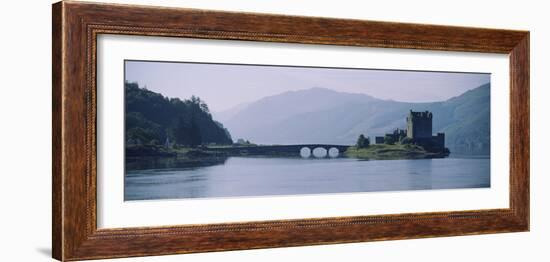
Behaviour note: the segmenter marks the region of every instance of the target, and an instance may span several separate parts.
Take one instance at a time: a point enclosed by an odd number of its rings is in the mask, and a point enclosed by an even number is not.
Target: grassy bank
[[[445,157],[447,154],[440,152],[437,153],[429,152],[417,145],[408,144],[406,145],[397,144],[393,145],[381,144],[375,144],[368,147],[359,149],[356,147],[350,147],[345,153],[346,156],[355,158],[364,159],[389,160],[392,159],[415,159],[434,158],[438,158]]]

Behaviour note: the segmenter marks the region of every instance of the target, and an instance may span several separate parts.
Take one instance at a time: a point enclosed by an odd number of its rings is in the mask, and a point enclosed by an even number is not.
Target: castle
[[[445,150],[445,133],[437,133],[437,135],[432,135],[432,129],[433,115],[430,111],[418,112],[410,111],[408,117],[406,118],[407,124],[406,130],[400,129],[398,128],[391,133],[386,134],[384,137],[375,137],[376,144],[387,143],[394,143],[404,141],[405,138],[415,144],[422,146],[429,151],[440,151]]]

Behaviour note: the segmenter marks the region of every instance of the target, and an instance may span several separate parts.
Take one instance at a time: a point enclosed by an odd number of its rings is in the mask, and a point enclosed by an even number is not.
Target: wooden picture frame
[[[53,171],[52,194],[53,208],[52,235],[53,257],[61,261],[247,249],[433,237],[529,231],[529,31],[520,31],[367,21],[212,11],[189,9],[105,4],[63,1],[53,5],[53,41],[52,52],[53,71],[52,92],[53,114],[52,123]],[[96,146],[96,42],[99,34],[179,37],[333,45],[452,51],[461,51],[508,54],[510,59],[510,208],[470,211],[420,213],[284,220],[260,222],[210,224],[116,229],[97,229]]]

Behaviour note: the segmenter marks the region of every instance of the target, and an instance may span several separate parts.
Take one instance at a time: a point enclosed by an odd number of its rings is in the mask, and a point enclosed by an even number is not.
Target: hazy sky
[[[252,102],[264,97],[278,94],[288,91],[320,87],[342,92],[367,94],[377,98],[409,102],[423,102],[442,101],[461,94],[468,90],[475,88],[490,81],[490,74],[402,71],[352,69],[314,68],[274,66],[242,65],[210,64],[158,62],[126,61],[125,74],[125,80],[131,82],[138,82],[141,87],[146,86],[149,90],[160,93],[166,96],[186,99],[193,95],[198,96],[207,103],[212,112],[223,111],[244,103]]]

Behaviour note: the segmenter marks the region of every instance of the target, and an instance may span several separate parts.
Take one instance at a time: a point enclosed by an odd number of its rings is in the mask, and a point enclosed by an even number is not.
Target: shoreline
[[[125,157],[130,159],[141,158],[173,158],[183,160],[187,159],[194,162],[204,159],[206,161],[213,158],[225,158],[234,156],[247,157],[279,157],[302,158],[298,150],[291,151],[287,150],[277,150],[277,148],[286,147],[295,147],[300,145],[277,145],[269,146],[265,145],[253,146],[234,146],[212,147],[182,148],[174,149],[156,145],[140,145],[140,146],[125,147]],[[367,160],[371,159],[376,160],[419,159],[439,158],[452,157],[448,150],[437,152],[431,152],[426,150],[421,146],[409,144],[404,145],[400,144],[389,145],[387,144],[377,144],[362,148],[358,148],[354,146],[347,146],[345,151],[340,151],[337,158],[353,158]],[[327,155],[323,157],[315,157],[312,155],[307,159],[318,159],[331,158]],[[473,158],[481,157],[482,158],[486,156],[473,156]]]

